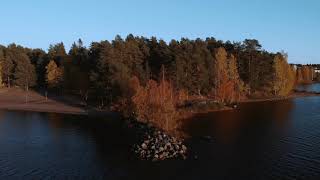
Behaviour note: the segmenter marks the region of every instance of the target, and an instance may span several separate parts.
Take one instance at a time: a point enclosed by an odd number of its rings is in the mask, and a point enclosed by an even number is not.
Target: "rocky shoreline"
[[[140,160],[157,161],[161,161],[171,159],[178,159],[185,160],[187,157],[188,150],[186,145],[183,143],[183,139],[177,138],[169,134],[150,125],[138,122],[134,120],[130,120],[128,123],[128,127],[133,128],[138,135],[138,141],[132,145],[132,151],[136,158]]]

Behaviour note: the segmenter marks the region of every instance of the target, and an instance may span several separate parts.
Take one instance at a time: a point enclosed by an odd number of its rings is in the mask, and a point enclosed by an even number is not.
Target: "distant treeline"
[[[296,83],[299,84],[311,83],[314,81],[320,82],[320,65],[318,64],[309,64],[305,65],[297,64],[290,64],[295,67],[296,71]]]
[[[274,53],[265,51],[256,39],[247,39],[242,42],[219,41],[213,38],[191,40],[189,39],[173,40],[168,43],[154,37],[150,38],[129,36],[124,39],[117,35],[113,41],[92,42],[89,48],[85,47],[81,40],[73,44],[69,52],[66,51],[63,43],[51,45],[47,52],[40,49],[32,49],[13,44],[6,46],[0,46],[0,63],[2,83],[7,86],[32,87],[40,89],[47,89],[61,92],[78,94],[89,101],[104,104],[116,103],[134,92],[130,92],[130,82],[134,76],[141,86],[146,88],[151,80],[157,83],[164,81],[168,82],[175,92],[183,91],[186,97],[208,97],[225,102],[233,102],[242,98],[280,96],[285,96],[291,91],[296,81],[296,73],[294,67],[287,64],[287,55],[283,53]],[[302,74],[305,74],[302,67]]]

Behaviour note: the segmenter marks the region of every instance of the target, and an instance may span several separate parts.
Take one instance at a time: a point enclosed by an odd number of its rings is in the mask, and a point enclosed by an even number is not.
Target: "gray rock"
[[[164,149],[165,148],[161,147],[159,149],[160,152],[164,151]]]
[[[146,150],[147,149],[147,145],[144,143],[141,145],[142,149]]]
[[[158,161],[173,158],[186,158],[187,147],[181,143],[183,142],[179,140],[174,137],[172,137],[163,132],[159,131],[154,131],[148,127],[143,127],[148,131],[146,134],[142,144],[140,145],[134,145],[133,151],[142,159],[147,160]]]
[[[180,146],[179,145],[175,145],[175,149],[178,150],[180,149]]]
[[[183,152],[184,151],[188,150],[186,149],[188,148],[184,145],[182,145]]]

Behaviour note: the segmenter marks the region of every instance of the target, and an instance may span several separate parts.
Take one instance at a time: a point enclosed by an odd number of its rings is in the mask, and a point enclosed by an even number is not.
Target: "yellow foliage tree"
[[[295,84],[295,72],[293,68],[288,64],[287,60],[284,56],[280,55],[276,55],[274,58],[273,65],[274,74],[273,83],[273,90],[275,95],[281,96],[285,96],[289,94],[293,88]]]
[[[222,47],[219,47],[221,48],[216,49],[215,54],[215,72],[216,76],[215,81],[215,85],[218,89],[220,85],[228,79],[228,75],[227,54],[226,50]]]
[[[48,87],[53,88],[54,88],[58,87],[62,79],[63,72],[61,68],[58,67],[56,63],[55,63],[52,59],[46,67],[46,81],[48,85]]]
[[[215,83],[215,95],[214,95],[217,100],[221,102],[231,103],[239,100],[243,91],[244,87],[243,88],[244,84],[241,80],[239,76],[237,64],[237,60],[236,59],[232,54],[228,56],[227,51],[223,48],[218,48],[215,53],[215,70],[216,74]]]

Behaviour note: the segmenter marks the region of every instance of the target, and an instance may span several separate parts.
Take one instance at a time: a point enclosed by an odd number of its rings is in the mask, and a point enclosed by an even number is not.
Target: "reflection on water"
[[[217,173],[214,177],[225,178],[230,178],[230,179],[243,177],[244,178],[252,177],[254,179],[263,177],[268,179],[272,173],[272,163],[281,156],[275,149],[285,149],[285,147],[279,143],[280,139],[288,134],[288,130],[290,127],[290,113],[294,107],[294,102],[290,100],[278,102],[268,102],[250,103],[242,104],[237,110],[204,114],[193,118],[186,126],[186,131],[190,132],[192,137],[191,142],[200,159],[206,159],[206,162],[202,164],[202,168],[209,172],[214,168]]]
[[[206,114],[202,114],[195,116],[185,124],[185,129],[190,135],[194,137],[199,136],[212,136],[218,141],[225,144],[232,143],[236,141],[244,135],[250,135],[250,133],[261,133],[265,136],[265,131],[268,131],[268,133],[282,133],[287,126],[287,124],[290,118],[290,113],[294,105],[292,100],[288,100],[275,103],[273,102],[265,102],[247,103],[241,104],[240,108],[236,110],[232,111],[226,111],[210,113]],[[260,134],[255,134],[256,136]]]
[[[130,131],[124,129],[121,121],[114,119],[89,119],[84,116],[65,115],[49,113],[11,112],[0,111],[0,179],[14,178],[33,179],[43,179],[49,177],[57,179],[73,178],[92,179],[239,179],[308,179],[320,176],[320,97],[309,97],[290,100],[274,102],[245,103],[240,105],[239,109],[232,111],[217,112],[198,115],[184,122],[183,130],[191,137],[187,141],[191,149],[191,155],[187,161],[170,161],[155,163],[134,160],[130,154],[130,145],[134,141],[134,137]]]

